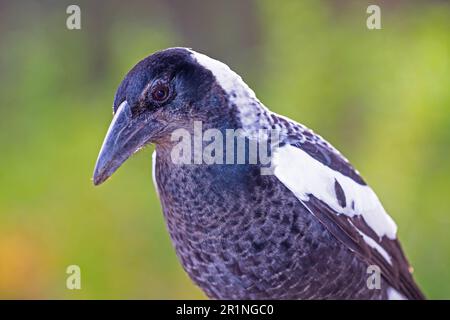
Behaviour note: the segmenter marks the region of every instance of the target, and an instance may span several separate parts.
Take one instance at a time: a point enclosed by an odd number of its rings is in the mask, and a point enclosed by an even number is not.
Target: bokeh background
[[[0,298],[65,298],[69,299],[132,298],[205,298],[190,281],[179,264],[171,245],[151,180],[151,147],[134,156],[104,185],[95,189],[91,182],[93,166],[112,115],[112,103],[115,90],[125,73],[139,60],[157,50],[174,46],[187,46],[224,61],[240,74],[267,106],[312,128],[332,143],[350,159],[376,191],[384,205],[399,225],[399,234],[406,252],[415,269],[415,278],[429,298],[450,299],[450,5],[448,1],[257,1],[185,1],[181,0],[115,1],[0,1]],[[368,4],[380,4],[382,16],[382,30],[369,31],[366,26]],[[81,266],[82,290],[66,290],[66,267],[72,264]],[[81,6],[82,30],[66,29],[66,8],[70,3]]]

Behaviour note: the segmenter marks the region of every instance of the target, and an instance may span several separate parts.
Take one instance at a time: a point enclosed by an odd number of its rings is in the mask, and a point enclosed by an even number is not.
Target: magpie
[[[413,279],[412,270],[397,239],[397,226],[385,210],[374,192],[343,155],[321,137],[303,125],[271,111],[263,105],[242,79],[225,64],[191,49],[178,47],[166,49],[148,56],[133,67],[118,86],[113,105],[113,118],[100,151],[92,179],[95,185],[103,183],[133,154],[150,143],[155,145],[153,156],[153,180],[176,254],[188,275],[210,298],[219,299],[425,299],[423,294]],[[248,143],[259,129],[278,131],[278,143],[270,151],[270,174],[262,174],[263,164],[258,157],[257,162],[231,163],[218,161],[214,163],[174,161],[174,150],[181,139],[173,139],[173,133],[179,130],[194,135],[196,121],[202,124],[201,133],[214,129],[221,134],[231,129],[240,131]],[[237,151],[234,143],[231,148],[224,148],[224,154]],[[188,156],[194,151],[185,149],[184,154]]]

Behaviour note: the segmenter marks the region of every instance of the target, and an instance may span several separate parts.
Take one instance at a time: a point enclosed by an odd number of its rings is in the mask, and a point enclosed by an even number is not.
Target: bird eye
[[[154,86],[154,87],[151,94],[153,99],[154,100],[158,102],[164,102],[169,96],[169,88],[166,84],[160,83],[159,83]]]

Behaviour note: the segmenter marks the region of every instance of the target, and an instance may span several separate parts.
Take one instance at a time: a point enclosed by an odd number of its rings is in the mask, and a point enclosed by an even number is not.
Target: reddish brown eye
[[[163,84],[157,84],[152,90],[152,97],[155,101],[162,102],[166,100],[168,98],[169,94],[169,89],[167,85]]]

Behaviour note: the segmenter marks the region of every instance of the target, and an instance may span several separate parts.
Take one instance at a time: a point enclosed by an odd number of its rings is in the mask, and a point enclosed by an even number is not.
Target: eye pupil
[[[167,86],[163,85],[159,85],[153,90],[152,95],[154,100],[161,101],[165,100],[168,96],[168,90]]]

